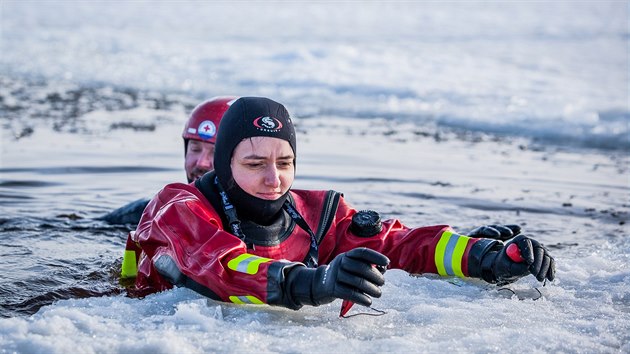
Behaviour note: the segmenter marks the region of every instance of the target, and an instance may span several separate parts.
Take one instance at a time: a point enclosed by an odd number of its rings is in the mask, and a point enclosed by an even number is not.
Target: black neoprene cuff
[[[468,273],[470,277],[481,278],[488,281],[486,278],[487,274],[484,274],[484,269],[487,273],[487,265],[485,270],[483,261],[486,256],[490,252],[494,250],[500,249],[502,247],[502,243],[496,240],[482,238],[473,244],[469,252],[468,265]]]
[[[273,262],[269,267],[267,277],[267,303],[270,305],[281,306],[296,310],[300,309],[302,307],[302,303],[294,301],[291,288],[297,273],[301,273],[301,270],[306,268],[302,263],[292,262]]]
[[[287,276],[287,287],[289,295],[289,301],[299,307],[306,305],[317,306],[313,298],[313,291],[312,287],[316,274],[318,268],[309,268],[305,267],[296,267],[289,272]]]

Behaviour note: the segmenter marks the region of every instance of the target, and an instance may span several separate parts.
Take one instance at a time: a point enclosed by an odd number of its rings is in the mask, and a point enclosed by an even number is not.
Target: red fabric
[[[266,247],[257,246],[249,251],[241,240],[223,229],[219,215],[195,186],[177,183],[168,185],[149,203],[138,226],[135,236],[143,251],[139,261],[136,289],[130,293],[141,296],[171,288],[170,284],[159,275],[153,266],[151,261],[164,254],[171,256],[184,274],[213,291],[224,301],[229,301],[229,296],[253,295],[265,303],[267,298],[267,269],[274,261],[260,264],[259,271],[253,275],[237,272],[228,268],[228,262],[244,252],[276,260],[302,262],[308,253],[310,239],[307,233],[297,226],[289,237],[277,246]],[[349,230],[352,216],[357,212],[341,198],[335,219],[319,247],[319,264],[326,264],[339,254],[358,247],[367,247],[385,254],[391,261],[390,268],[402,269],[412,273],[437,273],[434,257],[435,247],[447,225],[409,228],[397,220],[383,220],[383,230],[378,235],[368,238],[355,236]],[[325,197],[326,191],[291,190],[296,208],[313,230],[317,229]]]
[[[476,238],[471,238],[467,245],[467,246],[463,255],[462,260],[461,268],[464,275],[464,276],[469,277],[469,266],[470,250],[473,245],[480,239]]]

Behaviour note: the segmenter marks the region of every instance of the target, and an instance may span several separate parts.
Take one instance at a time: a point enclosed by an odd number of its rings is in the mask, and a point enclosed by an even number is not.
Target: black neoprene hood
[[[220,184],[225,190],[232,203],[236,208],[238,215],[256,222],[265,223],[279,211],[287,197],[288,192],[277,200],[271,201],[265,200],[249,195],[234,182],[230,165],[233,152],[237,145],[245,139],[255,137],[273,137],[288,141],[296,156],[296,137],[293,123],[286,108],[281,104],[270,99],[261,97],[241,97],[233,103],[224,114],[219,127],[215,146],[214,163],[214,168]]]

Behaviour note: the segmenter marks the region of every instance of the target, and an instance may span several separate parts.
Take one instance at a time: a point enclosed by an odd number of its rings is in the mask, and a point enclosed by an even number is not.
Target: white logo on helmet
[[[212,138],[216,135],[217,130],[215,124],[211,121],[207,120],[202,122],[199,126],[197,130],[198,135],[204,140],[208,140]]]
[[[281,130],[283,126],[281,122],[277,119],[272,117],[266,116],[262,117],[262,116],[257,118],[253,121],[253,125],[260,130],[268,132],[276,132]]]

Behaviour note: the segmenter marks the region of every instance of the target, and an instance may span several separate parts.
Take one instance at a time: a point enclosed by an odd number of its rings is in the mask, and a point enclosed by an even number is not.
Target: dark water
[[[4,148],[0,164],[0,317],[26,316],[37,312],[39,308],[60,299],[79,298],[119,294],[124,290],[117,280],[127,232],[134,226],[112,226],[96,218],[140,196],[148,197],[161,185],[173,179],[171,175],[181,171],[168,160],[163,165],[152,162],[137,165],[138,159],[106,161],[102,157],[111,152],[114,157],[126,155],[120,141],[108,137],[112,135],[154,133],[157,126],[169,122],[163,115],[174,110],[180,112],[191,109],[197,100],[190,97],[95,84],[87,86],[53,83],[37,78],[12,78],[0,75],[0,122],[4,147],[12,146],[20,156],[7,156]],[[119,113],[113,121],[97,124],[86,117],[93,112]],[[124,112],[139,108],[154,112],[139,122]],[[82,143],[64,146],[69,140],[94,141],[85,149]]]
[[[125,228],[108,226],[93,222],[82,222],[74,219],[79,217],[75,214],[60,214],[55,219],[31,218],[0,219],[0,255],[2,262],[0,269],[2,287],[0,289],[0,316],[5,317],[33,314],[41,307],[60,299],[77,298],[118,294],[122,291],[116,279],[121,262],[115,250],[124,241],[123,236],[127,234]]]
[[[100,182],[109,175],[114,184],[135,175],[167,173],[177,169],[154,166],[58,166],[36,168],[0,168],[0,202],[3,212],[0,222],[0,293],[0,317],[9,317],[34,314],[41,307],[60,299],[79,298],[119,294],[124,291],[118,280],[121,258],[128,231],[132,229],[134,225],[111,225],[97,219],[116,204],[102,200],[88,200],[95,195],[90,185],[107,184]],[[100,194],[115,193],[115,187],[104,187]],[[122,195],[121,200],[127,199]]]
[[[60,299],[81,298],[116,295],[126,292],[118,278],[122,254],[127,233],[134,225],[109,225],[97,218],[108,210],[106,206],[91,204],[69,206],[78,196],[73,193],[60,193],[55,196],[58,206],[50,196],[50,190],[65,186],[63,182],[52,182],[45,179],[57,175],[67,177],[79,174],[88,179],[101,178],[109,173],[125,172],[127,177],[135,174],[164,172],[172,169],[154,167],[129,169],[122,166],[111,166],[99,168],[91,167],[19,168],[0,169],[3,179],[0,183],[0,204],[7,213],[0,221],[0,280],[0,317],[28,316],[35,313],[42,307]],[[395,193],[409,200],[417,200],[458,205],[469,210],[479,209],[488,210],[515,211],[561,217],[570,215],[586,221],[592,220],[623,225],[628,219],[628,213],[611,210],[575,210],[561,206],[529,209],[504,203],[492,203],[472,197],[449,197],[437,194],[409,193]],[[415,179],[381,178],[328,177],[321,175],[305,175],[302,179],[327,183],[356,184],[377,182],[383,185],[431,185],[437,188],[448,188],[449,184]],[[400,214],[406,207],[399,205],[381,205],[382,211],[390,215]],[[576,242],[556,242],[547,244],[549,248],[557,250],[577,246]],[[19,180],[10,177],[25,172],[41,176],[42,180]],[[34,215],[27,215],[29,210],[40,210]]]

